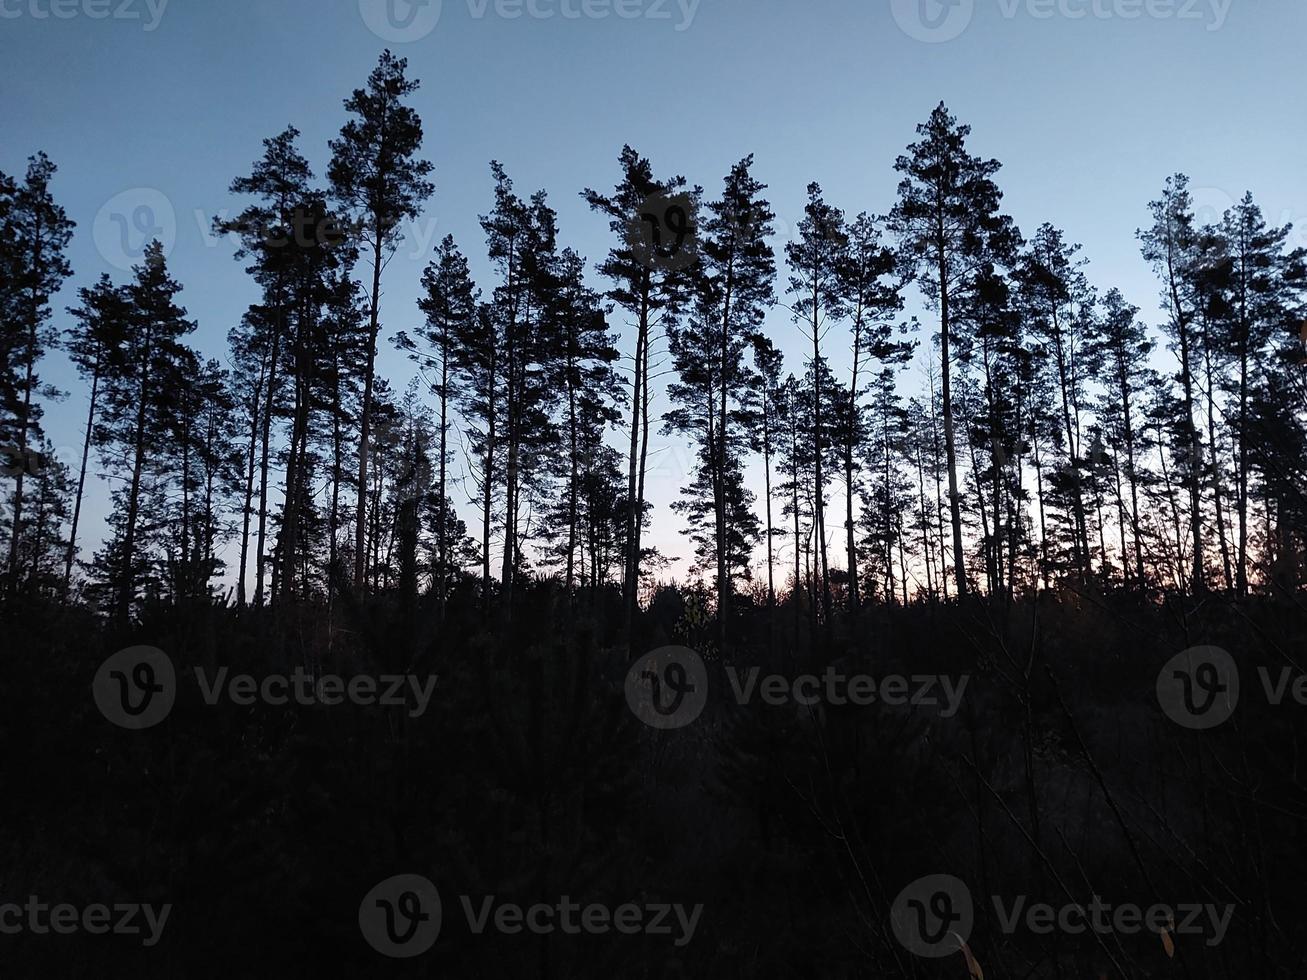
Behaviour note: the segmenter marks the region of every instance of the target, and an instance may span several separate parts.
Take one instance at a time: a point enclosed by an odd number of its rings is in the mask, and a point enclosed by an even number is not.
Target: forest
[[[132,936],[0,934],[7,975],[194,976],[1229,978],[1307,976],[1293,922],[1304,913],[1304,646],[1307,635],[1307,251],[1247,193],[1220,216],[1198,214],[1185,174],[1160,175],[1134,244],[1154,272],[1161,316],[1146,315],[1094,272],[1070,229],[1018,226],[1004,208],[1002,164],[973,154],[970,128],[940,103],[884,172],[898,187],[888,214],[841,207],[812,182],[801,219],[783,237],[750,154],[707,188],[620,147],[609,187],[571,188],[611,230],[607,255],[578,255],[543,190],[522,193],[496,161],[479,242],[438,241],[423,274],[415,329],[384,324],[381,297],[406,225],[439,200],[409,63],[387,51],[344,106],[321,176],[294,125],[270,136],[229,189],[240,211],[213,222],[259,294],[228,334],[225,357],[204,356],[162,243],[150,244],[128,276],[81,277],[64,255],[78,229],[59,202],[57,165],[34,147],[25,174],[0,175],[0,360],[2,716],[0,899],[173,905],[157,945]],[[457,896],[702,905],[694,938],[504,930],[490,937],[462,924]],[[224,669],[234,674],[436,677],[430,709],[209,698],[203,678]],[[379,880],[420,872],[445,896],[440,940],[420,957],[387,960],[359,931],[359,903]],[[171,713],[148,731],[113,725],[90,694],[105,659],[142,646],[161,651],[180,676]],[[660,730],[628,706],[638,667],[681,647],[692,651],[708,694],[693,722]],[[1017,905],[1086,906],[1104,903],[1224,910],[1216,934],[1164,914],[1151,930],[1034,928],[1006,911]],[[900,908],[923,878],[964,882],[975,908],[935,951],[904,939]],[[647,494],[652,436],[678,439],[694,463],[674,504],[659,511]],[[876,705],[798,698],[802,678],[836,672],[885,679]],[[954,713],[888,694],[890,678],[962,680]],[[56,402],[81,412],[79,459],[57,453],[42,420]],[[677,579],[648,536],[655,523],[680,529],[691,572]],[[745,697],[737,678],[752,669],[785,678],[794,698]],[[1177,656],[1216,649],[1189,675],[1180,709],[1164,692]],[[42,379],[43,362],[59,353],[75,364],[81,387],[68,393]],[[805,353],[789,362],[763,321],[785,311]],[[415,379],[392,385],[376,368],[384,344],[410,359]],[[1217,725],[1200,724],[1194,684],[1230,709]],[[106,501],[107,533],[87,530],[90,500]],[[473,280],[472,250],[488,259],[493,278]]]

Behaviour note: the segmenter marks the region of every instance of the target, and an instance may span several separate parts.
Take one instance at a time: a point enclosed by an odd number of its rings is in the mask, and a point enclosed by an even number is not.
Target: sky
[[[776,214],[778,255],[798,221],[811,180],[850,215],[889,211],[898,181],[892,164],[939,101],[973,129],[971,151],[1000,159],[1004,207],[1027,235],[1048,220],[1084,246],[1090,280],[1103,291],[1115,285],[1156,324],[1158,288],[1134,237],[1169,173],[1187,172],[1200,215],[1214,217],[1250,189],[1272,222],[1301,222],[1292,241],[1307,246],[1306,2],[1279,0],[425,0],[0,0],[0,171],[21,175],[27,156],[43,149],[59,167],[53,193],[79,227],[68,254],[75,274],[55,304],[57,324],[66,326],[76,290],[107,271],[121,282],[148,237],[161,237],[196,330],[191,342],[207,355],[225,357],[227,332],[257,296],[228,242],[208,232],[214,217],[241,209],[226,189],[261,154],[261,142],[293,123],[319,176],[327,169],[327,144],[345,120],[342,102],[365,78],[386,46],[409,61],[437,190],[385,273],[378,369],[401,392],[414,370],[388,339],[419,324],[416,295],[433,244],[452,233],[484,286],[491,282],[478,217],[491,205],[490,159],[502,161],[522,197],[543,187],[559,216],[560,240],[596,263],[611,246],[607,224],[578,197],[582,188],[611,189],[624,142],[651,159],[656,175],[682,174],[714,195],[732,164],[751,152]],[[667,508],[688,478],[689,449],[657,436],[651,450],[652,543],[676,559],[690,552],[681,519]],[[79,460],[87,391],[64,356],[54,351],[41,373],[69,396],[47,409],[46,430],[67,462]],[[765,326],[798,374],[804,343],[787,310],[778,305]],[[86,505],[85,541],[103,534],[107,493],[97,482]],[[828,341],[837,370],[847,341],[838,330]],[[632,335],[618,313],[612,320],[629,355]]]

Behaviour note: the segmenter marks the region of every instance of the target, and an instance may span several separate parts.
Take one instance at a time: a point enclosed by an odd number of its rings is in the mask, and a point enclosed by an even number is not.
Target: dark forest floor
[[[958,932],[986,978],[1307,977],[1304,746],[1307,710],[1293,695],[1307,661],[1307,608],[1301,598],[1142,599],[1122,594],[865,608],[813,633],[805,614],[737,604],[723,648],[714,624],[675,590],[662,590],[637,624],[634,657],[673,644],[697,651],[708,683],[700,714],[682,727],[659,730],[638,721],[625,693],[629,656],[617,636],[621,600],[608,592],[570,602],[553,586],[520,589],[512,616],[486,613],[472,593],[453,597],[442,629],[433,599],[406,610],[384,597],[326,611],[147,608],[128,634],[108,629],[84,611],[17,599],[0,609],[6,644],[0,700],[0,903],[170,905],[161,936],[16,933],[0,935],[0,977],[189,977],[790,978],[968,977]],[[239,674],[436,675],[427,710],[405,705],[242,704],[227,691],[209,705],[193,670]],[[176,704],[148,731],[122,729],[99,710],[92,689],[105,658],[139,643],[163,650],[177,671]],[[426,877],[441,894],[440,938],[419,957],[389,960],[369,945],[359,906],[377,884],[404,873]],[[513,931],[512,913],[474,930],[484,908],[558,906],[565,896],[580,906],[638,907],[629,935],[612,927]],[[1031,905],[1090,905],[1096,895],[1107,906],[1161,907],[1174,929],[1043,930],[1025,914]],[[764,676],[875,677],[893,704],[798,703]],[[1237,704],[1205,668],[1193,672],[1189,703],[1157,689],[1178,653],[1207,645],[1229,652],[1241,681]],[[942,908],[919,880],[941,874],[965,887],[973,913],[940,926],[935,958],[908,952],[940,923],[903,917],[915,895],[925,916]],[[1213,696],[1229,719],[1204,731],[1176,719]],[[753,666],[759,683],[738,703]]]

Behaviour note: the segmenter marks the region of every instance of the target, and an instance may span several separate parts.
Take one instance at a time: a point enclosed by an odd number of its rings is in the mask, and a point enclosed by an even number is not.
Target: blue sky
[[[813,179],[848,213],[888,211],[897,183],[893,162],[940,99],[973,128],[972,150],[1001,159],[1007,210],[1027,233],[1047,219],[1084,245],[1092,281],[1102,289],[1117,285],[1155,324],[1157,289],[1133,238],[1168,173],[1188,172],[1199,208],[1215,213],[1251,189],[1271,220],[1302,222],[1294,241],[1307,246],[1307,104],[1303,100],[1307,5],[1298,0],[633,0],[451,0],[413,8],[403,0],[0,0],[0,171],[20,174],[27,154],[44,149],[60,167],[54,192],[79,227],[69,255],[76,273],[57,308],[61,325],[75,289],[129,261],[143,228],[160,228],[171,240],[170,263],[198,329],[195,345],[221,357],[227,331],[256,295],[227,243],[206,234],[212,216],[237,206],[225,189],[259,155],[261,140],[294,123],[319,174],[344,116],[341,100],[362,83],[384,46],[409,59],[437,192],[385,275],[383,337],[417,324],[415,301],[428,245],[451,232],[484,278],[483,238],[476,218],[490,203],[489,159],[501,159],[522,194],[544,187],[558,210],[562,241],[595,261],[609,248],[607,225],[577,197],[582,187],[611,188],[623,142],[651,158],[659,174],[681,173],[713,194],[732,163],[751,152],[779,217],[778,251],[801,212],[806,184]],[[654,541],[671,554],[685,551],[679,519],[669,511],[688,455],[661,440],[650,491],[655,505]],[[47,429],[60,447],[79,447],[86,393],[62,356],[54,354],[43,372],[71,396],[49,410]],[[801,339],[780,307],[768,327],[797,372]],[[383,339],[379,368],[401,390],[412,371]],[[102,532],[103,485],[89,503],[91,537]],[[126,216],[126,253],[113,215]]]

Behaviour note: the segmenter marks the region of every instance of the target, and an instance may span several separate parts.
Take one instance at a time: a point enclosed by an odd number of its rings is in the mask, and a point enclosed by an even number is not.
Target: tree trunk
[[[854,523],[853,490],[853,476],[854,444],[857,438],[858,386],[861,346],[862,315],[860,311],[855,320],[853,350],[853,359],[845,447],[846,521],[846,543],[850,609],[856,613],[860,606],[859,581]]]
[[[74,508],[65,560],[65,568],[62,586],[62,596],[66,600],[70,587],[71,575],[77,552],[76,543],[82,505],[97,403],[103,348],[98,351],[92,372],[92,381],[82,455],[81,456]]]
[[[1181,378],[1184,395],[1185,427],[1189,443],[1189,472],[1187,481],[1190,500],[1190,521],[1194,555],[1193,562],[1192,588],[1196,593],[1205,589],[1205,579],[1202,537],[1201,488],[1202,452],[1198,429],[1194,422],[1193,380],[1191,366],[1189,324],[1180,299],[1177,276],[1170,248],[1168,244],[1167,264],[1170,295],[1174,310],[1180,348]]]
[[[762,419],[763,431],[763,444],[766,537],[767,545],[768,601],[769,664],[774,666],[775,646],[775,596],[771,472],[771,393],[764,378],[763,415]]]
[[[731,309],[733,294],[733,255],[727,265],[721,328],[720,377],[720,413],[716,428],[719,435],[716,465],[716,490],[718,627],[719,648],[724,651],[727,637],[727,621],[731,604],[732,584],[729,569],[729,538],[726,499],[726,478],[729,443],[728,400],[730,392],[729,336]]]
[[[372,288],[369,305],[369,329],[365,360],[364,391],[360,414],[360,443],[357,482],[357,504],[355,546],[354,588],[359,591],[365,587],[366,563],[367,499],[369,456],[371,429],[372,398],[375,378],[376,343],[379,332],[379,293],[383,261],[384,235],[379,216],[374,216],[373,263]]]
[[[816,283],[816,273],[814,269],[814,284],[812,300],[813,352],[813,446],[815,463],[813,504],[814,512],[814,531],[817,536],[821,568],[822,608],[824,621],[829,624],[831,617],[831,603],[829,571],[824,523],[824,478],[823,471],[821,366],[820,343],[820,297]]]
[[[637,606],[640,557],[640,533],[643,516],[643,501],[637,494],[641,475],[638,473],[643,392],[649,325],[650,280],[648,271],[643,274],[633,379],[631,435],[629,453],[628,482],[627,549],[623,587],[624,599],[624,634],[627,640],[629,655],[635,611]]]
[[[18,586],[18,565],[25,476],[28,463],[28,435],[31,424],[32,391],[40,315],[40,301],[35,284],[31,289],[22,413],[18,428],[19,446],[19,463],[13,499],[12,532],[9,557],[9,575],[11,591],[16,591]],[[41,224],[38,216],[33,236],[35,251],[32,257],[33,277],[42,264],[41,235]]]
[[[440,419],[438,482],[438,553],[437,588],[439,622],[443,624],[446,617],[449,569],[448,515],[447,492],[447,459],[449,354],[450,350],[448,324],[443,323],[441,337],[441,368]]]
[[[153,347],[152,324],[146,324],[143,353],[139,367],[138,398],[137,414],[134,435],[134,457],[132,473],[128,488],[126,522],[123,541],[122,574],[117,602],[117,619],[120,626],[125,627],[130,619],[131,606],[134,595],[134,555],[136,539],[136,527],[139,514],[140,491],[145,459],[146,408],[151,377],[150,367],[153,357]]]
[[[285,324],[280,285],[276,288],[277,322],[272,340],[269,358],[268,385],[267,396],[263,413],[261,439],[259,519],[257,537],[255,606],[263,605],[266,568],[266,531],[271,429],[274,405],[279,381],[278,371],[282,336]]]
[[[954,420],[951,396],[950,351],[951,330],[946,254],[941,232],[937,246],[941,318],[941,395],[952,533],[954,572],[959,597],[966,597],[968,590],[963,547],[960,496],[958,484]]]

